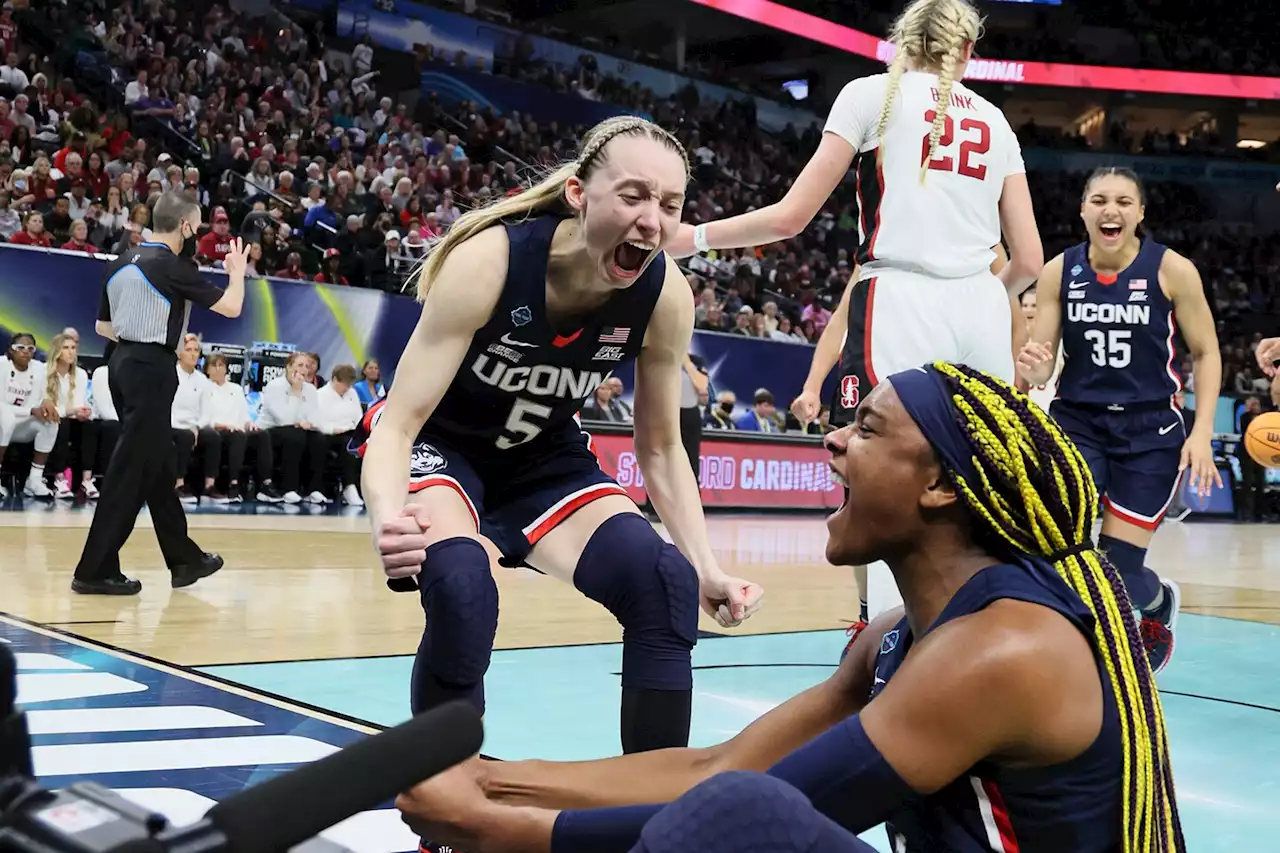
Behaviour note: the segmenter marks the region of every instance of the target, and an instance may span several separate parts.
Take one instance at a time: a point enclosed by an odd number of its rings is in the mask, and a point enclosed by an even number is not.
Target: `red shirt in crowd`
[[[99,250],[93,245],[87,242],[79,243],[73,240],[69,240],[59,248],[70,251],[79,251],[89,253],[97,253]]]
[[[222,261],[230,251],[231,234],[220,235],[212,230],[199,238],[197,246],[197,254],[213,261]]]
[[[10,238],[9,242],[15,244],[22,245],[37,246],[45,248],[52,248],[52,243],[50,234],[46,231],[40,233],[39,235],[33,236],[25,229],[16,233]]]
[[[331,281],[327,278],[325,273],[322,272],[315,275],[312,281],[316,283],[325,283],[345,285],[349,285],[348,279],[344,276],[338,275],[336,281]]]

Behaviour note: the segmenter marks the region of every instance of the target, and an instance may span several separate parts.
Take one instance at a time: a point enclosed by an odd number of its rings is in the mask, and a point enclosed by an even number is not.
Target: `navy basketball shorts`
[[[493,451],[482,458],[462,454],[445,439],[421,434],[412,449],[409,488],[411,494],[439,485],[453,489],[466,502],[479,533],[492,541],[502,554],[501,565],[519,567],[539,540],[583,506],[607,495],[626,495],[626,491],[602,471],[584,433],[575,437],[535,443],[535,447]]]
[[[1123,406],[1072,403],[1058,398],[1052,402],[1049,413],[1075,443],[1089,466],[1105,509],[1123,521],[1148,530],[1155,530],[1170,506],[1180,480],[1179,469],[1182,448],[1186,438],[1185,425],[1181,413],[1168,402]]]

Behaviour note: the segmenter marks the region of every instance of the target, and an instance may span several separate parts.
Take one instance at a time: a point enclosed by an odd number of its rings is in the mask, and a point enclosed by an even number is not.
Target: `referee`
[[[199,272],[192,259],[201,222],[201,208],[180,193],[170,191],[158,200],[152,214],[153,239],[125,252],[107,265],[96,332],[119,343],[110,358],[108,376],[111,396],[121,420],[121,433],[105,474],[101,495],[71,586],[77,594],[134,595],[141,591],[141,582],[123,576],[118,553],[130,535],[143,504],[149,505],[157,539],[175,588],[186,587],[222,568],[221,557],[203,552],[187,535],[187,521],[175,490],[175,457],[170,430],[171,408],[177,388],[176,349],[185,332],[192,302],[227,317],[237,317],[242,309],[248,248],[235,238],[223,262],[230,281],[225,291],[209,284]]]

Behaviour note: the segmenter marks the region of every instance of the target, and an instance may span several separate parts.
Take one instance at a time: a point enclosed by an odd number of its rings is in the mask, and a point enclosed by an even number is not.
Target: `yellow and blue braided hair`
[[[1098,507],[1096,488],[1084,458],[1056,422],[1026,396],[1008,384],[985,373],[963,366],[939,362],[932,365],[942,376],[970,448],[979,482],[967,482],[957,470],[948,470],[963,501],[981,525],[980,534],[1000,547],[1053,559],[1053,567],[1090,610],[1095,618],[1094,641],[1118,707],[1123,741],[1123,853],[1186,853],[1177,808],[1164,718],[1159,697],[1138,630],[1132,605],[1117,571],[1097,549],[1089,546]]]

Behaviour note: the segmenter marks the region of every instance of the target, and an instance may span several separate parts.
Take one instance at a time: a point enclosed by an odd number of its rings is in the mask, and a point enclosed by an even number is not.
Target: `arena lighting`
[[[1280,99],[1280,78],[1232,75],[976,58],[970,62],[965,75],[966,80],[1014,84],[1266,100]],[[689,0],[694,3],[861,56],[887,62],[893,58],[893,46],[878,37],[766,0]]]
[[[1266,147],[1266,142],[1260,140],[1250,139],[1241,139],[1236,143],[1238,148],[1245,149],[1260,149]]]

